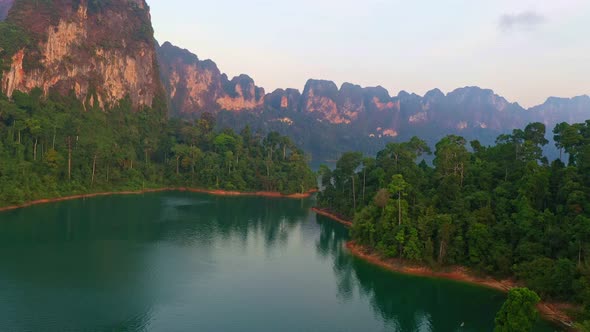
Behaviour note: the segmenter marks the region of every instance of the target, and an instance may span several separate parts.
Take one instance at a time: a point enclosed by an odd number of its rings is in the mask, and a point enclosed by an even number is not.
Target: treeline
[[[318,198],[320,206],[355,221],[351,232],[354,240],[387,256],[435,266],[460,264],[487,274],[502,277],[515,277],[546,298],[590,305],[590,143],[590,120],[582,124],[559,124],[554,131],[556,145],[567,159],[567,164],[558,159],[550,163],[543,155],[542,148],[548,144],[545,125],[538,123],[529,124],[524,130],[514,130],[512,134],[499,136],[494,146],[484,147],[477,141],[468,142],[462,137],[450,135],[436,144],[433,167],[420,159],[433,152],[421,139],[415,137],[408,142],[390,144],[374,158],[365,158],[359,153],[345,153],[332,171],[325,166],[320,170],[323,190]]]
[[[0,206],[17,204],[37,199],[101,191],[133,190],[166,186],[180,186],[243,191],[274,191],[284,193],[300,193],[316,187],[316,179],[306,162],[306,155],[287,138],[273,132],[265,137],[246,128],[239,135],[230,130],[216,131],[214,117],[207,114],[195,121],[167,120],[165,106],[133,111],[129,100],[123,100],[116,106],[107,111],[95,109],[86,110],[76,98],[54,95],[44,98],[38,89],[28,94],[15,92],[12,99],[0,96]]]

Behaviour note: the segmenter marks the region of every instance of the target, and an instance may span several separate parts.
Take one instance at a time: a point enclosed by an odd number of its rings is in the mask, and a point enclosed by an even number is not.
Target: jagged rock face
[[[20,27],[29,33],[34,43],[28,47],[21,48],[10,57],[10,68],[2,74],[2,91],[10,97],[15,90],[27,92],[35,88],[41,88],[46,95],[52,90],[64,95],[73,92],[87,106],[109,107],[128,96],[136,109],[142,106],[152,106],[155,98],[164,96],[159,74],[149,8],[144,0],[112,0],[107,3],[83,0],[59,0],[42,2],[34,0],[16,0],[6,21]]]
[[[0,21],[2,21],[7,17],[8,13],[14,2],[14,0],[0,0]]]
[[[248,110],[256,110],[261,108],[264,102],[265,92],[263,88],[257,87],[254,83],[253,79],[246,75],[241,75],[232,79],[231,81],[227,82],[227,76],[223,76],[225,94],[217,99],[217,103],[221,109],[233,111]]]
[[[201,61],[198,57],[187,50],[181,49],[166,41],[158,50],[162,80],[170,98],[172,109],[174,114],[191,117],[207,112],[215,113],[221,110],[237,111],[262,109],[264,102],[264,89],[257,87],[252,79],[246,75],[238,76],[229,81],[226,75],[221,73],[214,61],[207,60]]]
[[[438,89],[431,90],[422,96],[401,91],[396,97],[391,97],[387,90],[380,86],[365,88],[345,82],[339,90],[334,82],[323,80],[308,80],[302,93],[295,89],[278,89],[265,96],[262,88],[257,87],[250,77],[243,75],[229,80],[211,60],[202,61],[190,52],[165,43],[158,52],[161,63],[162,76],[169,95],[174,113],[186,117],[197,116],[205,111],[212,112],[223,110],[258,112],[264,110],[277,112],[276,118],[268,121],[290,121],[289,125],[298,125],[281,113],[298,112],[303,116],[325,123],[350,126],[352,134],[380,137],[391,137],[417,135],[442,135],[448,133],[471,135],[486,130],[491,133],[506,132],[538,120],[552,126],[559,121],[580,122],[590,117],[590,97],[586,96],[569,99],[550,98],[545,104],[527,111],[515,103],[511,103],[491,90],[469,87],[457,89],[446,95]]]
[[[338,88],[334,82],[322,80],[309,80],[306,84],[304,89],[300,106],[303,112],[311,113],[315,113],[318,119],[324,119],[332,123],[339,124],[350,124],[351,119],[343,117],[338,111],[336,101],[338,97]]]
[[[301,98],[301,93],[296,89],[278,89],[265,96],[265,108],[277,111],[286,110],[290,110],[294,111],[299,109],[299,105]]]
[[[402,120],[401,113],[400,102],[398,98],[392,98],[389,94],[387,90],[380,86],[376,87],[363,88],[363,99],[365,112],[360,114],[359,118],[364,124],[365,131],[373,134],[379,136],[397,137],[402,127],[404,127],[406,122]]]
[[[447,128],[455,128],[459,130],[471,128],[480,128],[484,129],[488,128],[499,131],[504,129],[508,123],[518,126],[524,125],[525,110],[516,103],[509,103],[504,98],[497,95],[491,90],[474,87],[459,88],[450,93],[444,98],[440,99],[431,113],[433,113],[433,120]]]
[[[400,103],[398,99],[390,97],[389,93],[382,87],[365,88],[345,82],[339,90],[332,81],[309,80],[306,85],[300,103],[300,110],[305,113],[314,114],[319,121],[327,121],[334,124],[353,124],[376,136],[389,136],[394,137],[398,135],[398,131],[401,124],[400,117]]]
[[[518,126],[524,123],[526,115],[525,110],[517,104],[510,103],[490,90],[481,89],[477,87],[468,87],[457,89],[446,96],[438,89],[430,91],[423,97],[401,91],[399,95],[403,117],[408,121],[408,125],[416,127],[434,126],[438,129],[456,130],[460,131],[472,129],[492,129],[498,131],[504,130],[508,126]]]
[[[222,79],[222,75],[216,64],[211,61],[200,61],[197,56],[187,51],[174,46],[167,42],[158,48],[158,55],[160,62],[160,68],[163,81],[171,104],[172,110],[175,114],[186,115],[198,114],[208,110],[217,110],[216,103],[217,99],[224,95]]]
[[[576,123],[584,122],[590,118],[590,96],[586,95],[571,98],[564,98],[550,97],[544,104],[536,106],[530,109],[531,116],[537,121],[545,123],[550,131],[556,124],[561,122]]]

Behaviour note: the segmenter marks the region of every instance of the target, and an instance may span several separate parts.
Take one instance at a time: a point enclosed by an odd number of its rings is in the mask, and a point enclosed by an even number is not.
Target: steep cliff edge
[[[551,97],[547,99],[545,103],[534,107],[529,110],[531,114],[535,116],[539,121],[551,126],[561,122],[576,123],[584,122],[590,118],[590,96],[585,95],[569,98],[563,98]]]
[[[26,92],[39,87],[45,95],[54,92],[64,95],[72,93],[88,107],[109,107],[127,96],[134,107],[151,106],[156,98],[164,98],[158,67],[149,7],[144,0],[113,0],[106,2],[83,0],[58,0],[52,1],[16,0],[2,27],[11,33],[0,36],[1,55],[3,63],[2,70],[1,91],[11,97],[15,90]]]
[[[202,60],[187,50],[177,47],[166,41],[162,46],[158,47],[158,55],[163,82],[168,94],[173,114],[188,117],[198,116],[204,112],[215,113],[222,110],[235,111],[257,111],[263,108],[265,93],[263,89],[255,85],[254,80],[246,75],[241,75],[230,80],[226,75],[221,73],[216,64],[210,60]]]

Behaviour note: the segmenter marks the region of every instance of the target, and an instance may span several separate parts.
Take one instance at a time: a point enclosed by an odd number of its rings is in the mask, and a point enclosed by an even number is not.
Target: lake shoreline
[[[133,191],[118,191],[83,194],[36,200],[24,203],[19,205],[15,205],[4,207],[0,207],[0,212],[12,211],[37,205],[60,202],[74,200],[98,197],[120,195],[139,195],[148,193],[169,192],[184,192],[201,193],[216,196],[235,197],[239,196],[273,198],[302,199],[311,197],[318,190],[311,190],[305,193],[290,194],[288,195],[277,192],[268,192],[264,191],[254,192],[249,192],[231,191],[212,189],[207,189],[184,187],[165,187],[163,188],[158,188]]]
[[[499,280],[489,277],[479,277],[474,274],[465,267],[449,267],[441,271],[437,271],[430,267],[423,265],[412,265],[397,259],[386,258],[367,247],[358,244],[353,241],[346,242],[346,247],[352,255],[356,257],[390,271],[407,275],[444,279],[460,282],[493,289],[506,293],[513,288],[521,286],[513,280]],[[572,324],[573,320],[564,310],[573,306],[565,303],[559,303],[541,302],[537,307],[540,313],[543,318],[571,331],[575,331]],[[352,227],[352,222],[344,219],[340,216],[331,213],[330,211],[315,207],[311,209],[318,214],[349,227]]]
[[[338,216],[327,210],[318,208],[316,207],[312,207],[312,211],[319,215],[321,215],[333,220],[348,227],[352,227],[353,223],[349,221],[348,221],[341,216]]]

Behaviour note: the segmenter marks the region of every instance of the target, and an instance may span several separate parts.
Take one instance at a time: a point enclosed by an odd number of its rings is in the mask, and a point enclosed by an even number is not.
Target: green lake
[[[218,197],[187,193],[156,193],[134,196],[112,196],[42,205],[0,214],[0,331],[311,331],[492,331],[494,316],[506,296],[496,291],[450,281],[407,276],[392,273],[351,256],[344,247],[348,236],[345,227],[309,211],[313,201],[235,197]],[[552,331],[548,324],[540,322],[535,331]]]

